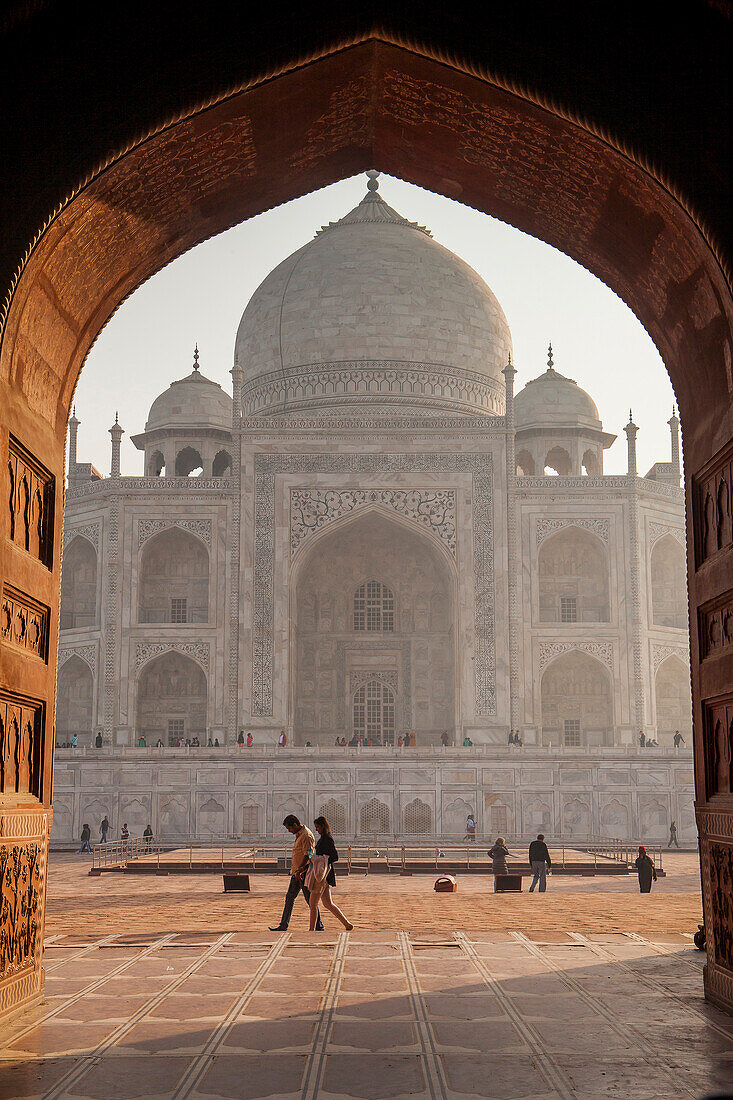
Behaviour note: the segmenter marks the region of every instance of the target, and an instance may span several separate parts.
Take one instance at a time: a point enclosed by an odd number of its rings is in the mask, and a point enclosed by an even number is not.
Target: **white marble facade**
[[[103,478],[77,458],[78,420],[72,419],[66,512],[56,741],[91,745],[99,733],[106,752],[195,738],[233,747],[240,732],[252,732],[257,745],[273,745],[284,728],[292,746],[332,747],[337,737],[393,741],[413,730],[419,747],[438,746],[445,731],[451,744],[504,745],[513,728],[529,746],[605,751],[636,743],[640,732],[670,750],[675,729],[691,744],[683,514],[677,417],[671,417],[671,457],[640,478],[636,470],[634,424],[628,423],[629,474],[604,476],[603,452],[612,442],[589,395],[555,370],[551,351],[547,369],[515,395],[510,333],[500,304],[474,271],[382,201],[372,175],[364,201],[272,271],[246,307],[237,335],[232,398],[200,371],[197,351],[193,371],[155,398],[144,431],[132,438],[144,455],[143,477],[119,477],[119,430],[113,429],[112,477]]]

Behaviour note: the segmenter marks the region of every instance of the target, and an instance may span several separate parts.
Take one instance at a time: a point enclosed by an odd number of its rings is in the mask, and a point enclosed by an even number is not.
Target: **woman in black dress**
[[[327,819],[320,815],[313,821],[319,837],[315,849],[315,854],[319,856],[326,856],[328,860],[328,872],[323,882],[311,890],[310,903],[310,931],[315,931],[319,905],[334,914],[348,931],[352,930],[354,926],[348,920],[340,909],[333,901],[331,897],[331,889],[336,884],[334,865],[338,860],[338,854]]]
[[[634,862],[634,867],[637,869],[640,892],[651,892],[652,881],[657,881],[657,873],[653,862],[646,852],[645,847],[639,845],[639,856]]]

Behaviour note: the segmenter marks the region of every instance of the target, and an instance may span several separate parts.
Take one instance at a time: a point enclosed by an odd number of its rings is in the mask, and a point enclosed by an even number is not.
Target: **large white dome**
[[[345,414],[367,404],[372,412],[396,412],[396,406],[410,412],[496,415],[504,413],[504,382],[501,373],[511,352],[511,337],[506,317],[491,290],[471,267],[431,238],[430,232],[403,218],[376,194],[376,173],[370,173],[369,191],[360,204],[344,218],[323,228],[314,239],[282,262],[256,290],[244,312],[237,334],[235,358],[243,373],[243,414],[280,414],[317,408]]]

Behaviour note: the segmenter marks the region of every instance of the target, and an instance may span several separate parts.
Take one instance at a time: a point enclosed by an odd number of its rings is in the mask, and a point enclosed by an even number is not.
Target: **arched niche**
[[[97,606],[97,552],[89,540],[79,535],[72,539],[64,553],[62,570],[60,623],[61,629],[76,629],[93,627],[98,623]]]
[[[160,738],[165,746],[176,746],[181,736],[184,740],[197,737],[202,744],[206,745],[207,717],[207,678],[201,666],[191,658],[174,650],[153,659],[144,665],[139,674],[136,687],[136,739],[143,735],[148,746],[154,746]]]
[[[165,458],[162,452],[158,450],[154,450],[150,454],[147,461],[147,468],[146,472],[148,476],[156,477],[165,475]]]
[[[60,668],[58,678],[56,720],[56,741],[60,744],[70,743],[72,735],[77,735],[79,745],[92,745],[93,736],[93,698],[94,684],[92,672],[88,664],[76,655],[72,655]]]
[[[572,472],[572,459],[567,449],[560,446],[554,446],[547,453],[544,462],[544,471],[545,475],[558,476],[569,476]]]
[[[579,527],[569,526],[544,539],[540,547],[538,555],[539,622],[571,624],[575,623],[606,622],[610,621],[609,592],[609,567],[606,549],[595,535]]]
[[[434,833],[434,820],[432,807],[419,798],[415,798],[406,805],[403,812],[403,832],[408,835],[419,836],[428,836]]]
[[[203,463],[200,452],[193,447],[187,446],[177,453],[175,461],[175,477],[195,477],[200,476],[203,472]]]
[[[541,682],[541,698],[543,743],[573,747],[584,745],[613,745],[613,700],[611,676],[603,664],[588,653],[575,649],[558,656],[544,671]]]
[[[214,457],[212,465],[212,477],[224,477],[231,474],[232,462],[231,454],[226,450],[220,450]]]
[[[534,458],[528,450],[522,449],[517,452],[516,457],[516,472],[517,476],[533,476],[536,471]]]
[[[209,553],[202,540],[184,529],[173,526],[148,539],[141,552],[138,588],[139,623],[206,623],[209,617]]]
[[[688,623],[685,550],[679,541],[669,533],[658,540],[652,550],[650,567],[652,599],[652,619],[653,625],[686,630]]]
[[[659,744],[666,747],[672,746],[675,731],[679,730],[688,746],[691,742],[692,730],[692,705],[689,667],[678,657],[672,654],[660,663],[655,676],[655,695],[656,733]]]
[[[361,806],[359,814],[359,831],[362,836],[383,835],[390,832],[391,813],[388,805],[375,796]]]
[[[357,736],[360,742],[375,745],[394,745],[396,734],[396,708],[394,691],[386,684],[377,679],[370,679],[357,688],[352,697],[352,736]]]
[[[442,731],[455,727],[455,701],[454,576],[445,551],[421,528],[377,509],[368,509],[342,522],[336,522],[306,543],[296,558],[292,575],[292,617],[293,703],[295,743],[333,744],[336,736],[354,737],[354,697],[361,685],[371,678],[386,686],[394,697],[395,733],[403,726],[416,729],[420,744],[439,744]],[[361,630],[361,603],[355,620],[355,597],[364,585],[379,586],[380,615],[375,614],[371,624],[382,629]],[[388,619],[384,619],[384,589],[393,605]],[[413,709],[413,694],[426,706]],[[420,662],[413,658],[418,646],[421,654]],[[409,664],[413,674],[408,677],[405,670]]]

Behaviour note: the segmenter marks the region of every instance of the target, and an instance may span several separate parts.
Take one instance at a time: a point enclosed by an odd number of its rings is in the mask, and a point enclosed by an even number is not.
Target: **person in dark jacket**
[[[508,874],[507,862],[507,858],[510,854],[505,845],[505,839],[502,837],[498,837],[495,843],[488,852],[488,856],[492,859],[492,872],[494,876]]]
[[[92,851],[90,842],[91,834],[90,826],[86,823],[84,823],[81,835],[81,846],[78,852],[80,854]]]
[[[539,882],[539,892],[546,892],[546,879],[547,871],[551,866],[551,858],[545,840],[544,834],[538,834],[537,839],[531,842],[529,848],[529,861],[533,874],[533,878],[528,891],[532,893]]]
[[[316,931],[319,905],[337,917],[347,931],[352,930],[354,926],[348,920],[340,909],[333,901],[331,897],[331,889],[335,888],[336,882],[334,865],[339,859],[338,854],[328,821],[325,817],[319,816],[313,822],[319,838],[315,846],[315,855],[328,857],[328,872],[322,883],[312,888],[310,898],[310,931]]]
[[[640,892],[651,892],[651,887],[652,881],[657,881],[657,874],[652,860],[647,854],[644,846],[639,846],[639,854],[634,864],[638,874],[639,886]]]

